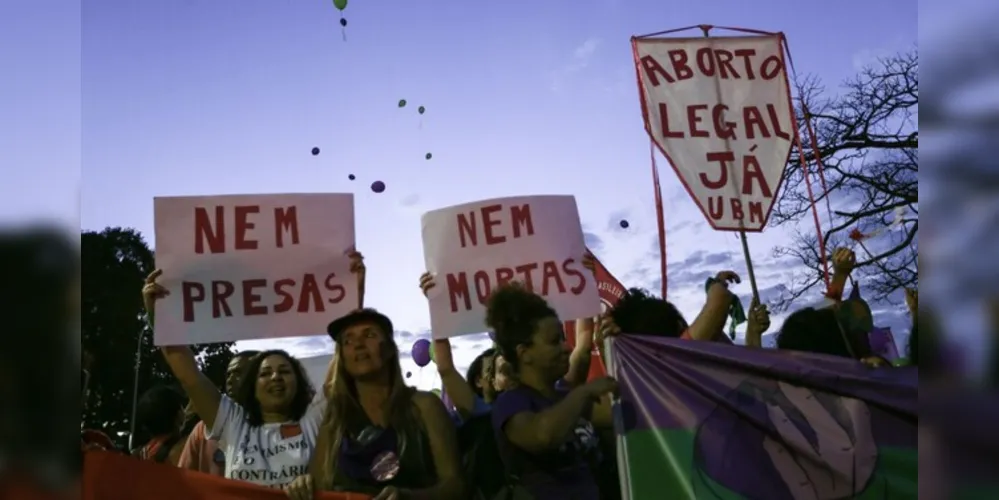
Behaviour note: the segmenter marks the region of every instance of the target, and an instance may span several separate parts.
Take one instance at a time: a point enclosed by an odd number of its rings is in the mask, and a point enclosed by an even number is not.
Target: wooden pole
[[[741,229],[738,231],[745,260],[747,267],[747,274],[751,287],[753,299],[759,304],[759,294],[750,252],[745,230]],[[716,74],[714,81],[717,98],[721,104],[721,97],[720,82]],[[709,33],[712,26],[708,25],[700,25],[704,38],[711,38]],[[727,151],[731,151],[730,142],[727,137],[725,140]],[[739,225],[742,226],[741,220]]]

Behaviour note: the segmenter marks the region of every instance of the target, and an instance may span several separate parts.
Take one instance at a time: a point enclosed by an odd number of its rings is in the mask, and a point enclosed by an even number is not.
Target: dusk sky
[[[657,287],[658,259],[647,137],[643,131],[629,36],[702,23],[786,32],[797,73],[818,75],[832,92],[863,65],[917,43],[917,11],[914,2],[849,0],[812,4],[783,0],[664,3],[650,0],[556,0],[511,2],[352,0],[345,11],[347,42],[342,39],[338,13],[329,0],[186,0],[166,1],[103,0],[83,2],[82,56],[40,52],[58,39],[17,53],[9,47],[28,33],[0,32],[0,53],[17,63],[55,70],[46,85],[61,86],[82,101],[82,115],[64,121],[55,117],[77,113],[70,104],[32,98],[40,89],[8,79],[0,81],[4,102],[32,118],[20,126],[82,139],[79,150],[48,151],[44,141],[27,145],[0,133],[0,147],[15,145],[20,164],[42,165],[39,150],[51,161],[82,155],[81,226],[96,231],[108,226],[135,227],[153,244],[153,196],[325,191],[356,193],[357,243],[369,266],[366,304],[386,312],[396,323],[404,350],[429,327],[429,311],[417,285],[423,262],[419,217],[427,210],[492,197],[537,194],[575,194],[589,245],[612,273],[628,286]],[[690,320],[703,302],[703,274],[729,268],[746,276],[739,240],[731,233],[713,233],[665,161],[661,162],[670,268],[670,298]],[[770,258],[772,248],[788,238],[777,230],[749,237],[761,293],[773,295],[786,280],[787,264]],[[81,37],[77,12],[54,9],[63,2],[16,0],[12,15],[45,16],[66,26],[55,37]],[[80,179],[43,175],[33,184],[42,194],[24,190],[22,201],[74,204]],[[326,337],[242,343],[239,348],[277,346],[304,356],[330,352]],[[456,341],[458,363],[464,367],[487,343],[482,335]],[[903,341],[907,328],[900,305],[883,316]],[[376,195],[368,187],[375,180],[384,181],[388,189]],[[749,294],[746,283],[735,290]]]

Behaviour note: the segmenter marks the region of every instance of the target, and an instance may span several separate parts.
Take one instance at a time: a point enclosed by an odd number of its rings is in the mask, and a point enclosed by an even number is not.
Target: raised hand
[[[847,248],[839,248],[834,251],[832,258],[834,273],[846,276],[850,275],[856,264],[856,257],[853,251]]]
[[[143,286],[142,291],[143,304],[148,314],[153,315],[156,301],[170,295],[169,291],[157,282],[158,278],[162,275],[163,271],[158,268],[148,275]]]

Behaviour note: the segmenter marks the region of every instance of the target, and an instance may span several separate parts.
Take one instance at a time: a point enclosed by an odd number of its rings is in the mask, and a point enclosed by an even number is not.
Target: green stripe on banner
[[[633,500],[643,500],[649,498],[659,498],[709,500],[746,500],[746,498],[720,485],[709,477],[696,471],[694,465],[694,434],[685,430],[657,430],[629,431],[625,438],[630,493]],[[880,448],[878,452],[878,461],[873,475],[866,488],[853,498],[864,500],[897,500],[917,498],[917,451],[910,448]],[[745,463],[746,474],[752,474],[753,463]]]

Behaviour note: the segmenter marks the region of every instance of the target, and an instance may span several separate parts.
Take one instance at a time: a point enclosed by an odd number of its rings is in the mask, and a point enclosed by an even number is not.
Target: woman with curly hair
[[[611,426],[609,394],[616,389],[616,381],[606,376],[567,391],[556,387],[557,382],[569,369],[570,351],[566,343],[562,322],[544,299],[516,282],[497,288],[488,299],[486,323],[493,330],[498,350],[510,367],[516,386],[503,392],[492,405],[492,422],[503,461],[513,482],[537,498],[552,499],[601,499],[596,468],[603,464],[594,425]]]

